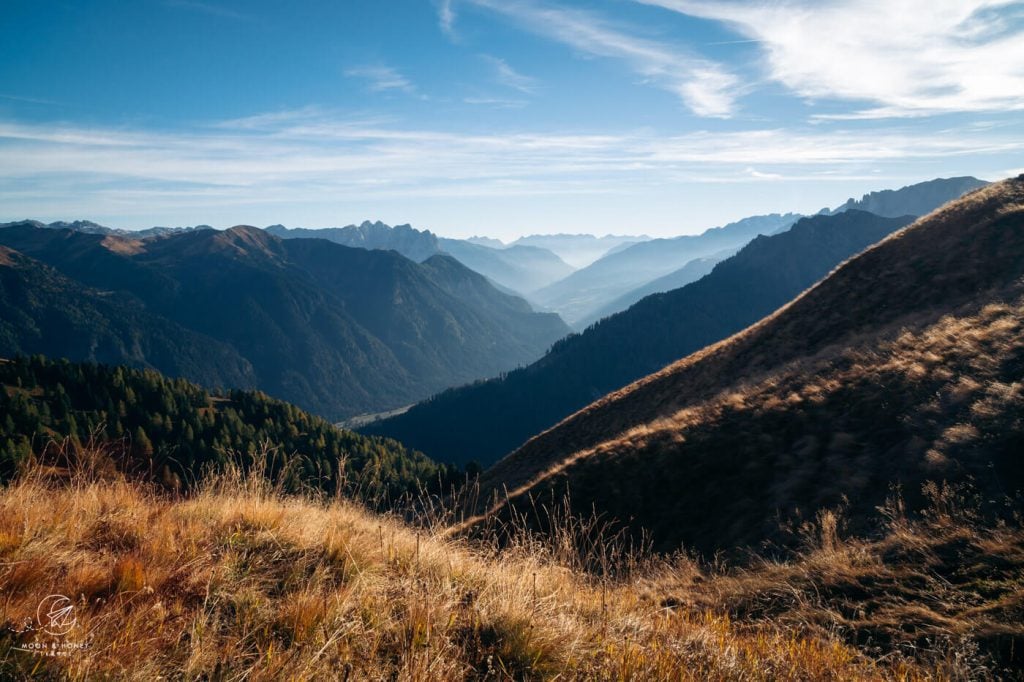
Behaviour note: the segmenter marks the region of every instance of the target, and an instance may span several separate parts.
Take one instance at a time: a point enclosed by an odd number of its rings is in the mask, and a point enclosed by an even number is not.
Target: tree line
[[[0,361],[0,480],[7,482],[31,457],[44,456],[55,441],[74,452],[99,443],[120,453],[124,463],[137,472],[145,472],[164,485],[178,489],[192,485],[207,471],[234,462],[243,466],[261,465],[271,476],[285,475],[292,486],[313,485],[329,491],[341,490],[377,500],[390,499],[415,491],[446,488],[460,478],[456,468],[439,464],[391,439],[356,434],[258,391],[232,390],[216,394],[182,379],[168,378],[153,370],[55,360],[37,355]],[[265,461],[254,460],[259,452]]]

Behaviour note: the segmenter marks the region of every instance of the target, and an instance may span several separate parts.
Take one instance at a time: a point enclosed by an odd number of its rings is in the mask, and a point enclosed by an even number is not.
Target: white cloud
[[[699,116],[725,118],[733,115],[741,88],[739,80],[721,65],[667,44],[633,35],[592,13],[574,9],[546,6],[515,0],[463,0],[468,4],[494,11],[513,20],[533,32],[564,44],[583,54],[622,60],[636,73],[653,84],[678,96],[687,108]]]
[[[682,0],[634,0],[693,16],[727,23],[746,38],[759,42],[765,52],[768,77],[781,83],[799,95],[812,100],[835,99],[856,102],[861,108],[851,113],[821,117],[839,119],[915,117],[948,112],[1002,111],[1024,109],[1024,26],[1020,12],[1024,4],[1018,0]]]
[[[479,106],[487,106],[499,109],[519,109],[523,108],[527,105],[526,101],[518,99],[511,99],[496,97],[467,97],[462,100],[467,104]]]
[[[179,131],[0,121],[0,220],[35,216],[49,220],[87,217],[122,227],[204,222],[226,226],[240,222],[323,225],[369,214],[402,222],[439,220],[498,226],[512,234],[523,220],[578,229],[619,229],[638,220],[648,232],[656,222],[663,234],[678,234],[681,217],[693,230],[768,210],[809,210],[884,186],[899,186],[941,175],[977,174],[997,180],[999,169],[1015,167],[1024,149],[1019,127],[922,132],[917,126],[898,122],[873,130],[774,129],[661,135],[645,130],[616,134],[510,132],[506,134],[401,128],[394,120],[348,117],[335,112],[311,108],[252,116]]]
[[[370,91],[381,92],[395,90],[410,93],[414,92],[415,88],[412,82],[395,69],[385,65],[365,65],[347,69],[344,74],[347,76],[367,80]]]
[[[519,72],[512,67],[503,59],[488,55],[483,55],[483,58],[491,64],[495,71],[495,76],[498,82],[505,86],[519,91],[525,94],[533,94],[536,90],[536,80]]]
[[[440,0],[438,4],[438,10],[439,24],[442,31],[449,36],[454,36],[455,11],[452,4],[453,0]]]
[[[55,199],[71,189],[80,196],[92,195],[94,187],[107,183],[120,202],[157,202],[168,193],[196,203],[215,201],[244,203],[321,201],[397,196],[527,195],[628,192],[639,186],[667,188],[678,182],[742,182],[814,177],[831,180],[863,176],[868,170],[910,162],[927,164],[961,157],[1010,156],[1024,152],[1024,142],[1010,130],[937,131],[926,136],[915,130],[897,128],[869,131],[792,131],[773,129],[738,132],[697,132],[666,137],[644,132],[617,135],[532,133],[498,134],[467,134],[433,130],[398,129],[372,120],[348,119],[312,108],[239,119],[214,126],[180,133],[0,122],[0,205],[26,193]]]

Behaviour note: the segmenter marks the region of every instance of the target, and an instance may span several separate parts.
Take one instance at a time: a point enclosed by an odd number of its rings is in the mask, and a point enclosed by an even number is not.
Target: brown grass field
[[[844,539],[831,512],[806,527],[806,551],[786,562],[754,561],[742,569],[698,563],[684,556],[653,558],[593,542],[591,559],[615,561],[601,573],[581,571],[577,546],[594,528],[568,522],[546,541],[524,533],[504,548],[447,537],[443,523],[410,525],[368,512],[350,501],[284,494],[257,475],[221,474],[191,497],[172,497],[148,485],[83,470],[69,477],[35,467],[0,493],[0,676],[4,679],[169,679],[242,680],[291,679],[456,680],[462,679],[735,680],[985,679],[1020,656],[1011,649],[1024,643],[1024,533],[1015,525],[980,526],[959,492],[935,488],[931,514],[908,521],[895,500],[887,511],[887,533],[873,541]],[[76,624],[62,639],[24,628],[50,594],[68,595]],[[59,640],[88,645],[65,656],[45,657],[18,649]]]

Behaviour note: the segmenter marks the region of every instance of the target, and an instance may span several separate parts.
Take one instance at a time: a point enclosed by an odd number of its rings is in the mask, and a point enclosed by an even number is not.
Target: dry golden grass
[[[653,563],[646,570],[604,582],[564,566],[549,546],[526,539],[500,551],[444,537],[441,530],[416,529],[344,501],[284,496],[257,477],[221,476],[192,497],[172,499],[145,486],[120,479],[74,478],[68,483],[29,473],[0,493],[0,624],[0,678],[15,679],[34,675],[73,679],[366,679],[431,680],[486,679],[592,679],[597,680],[954,679],[967,670],[951,656],[934,657],[924,666],[900,655],[876,661],[827,631],[757,618],[737,622],[710,594],[723,584],[722,594],[744,591],[683,559]],[[74,601],[77,624],[66,640],[90,643],[87,649],[53,659],[18,651],[37,635],[17,632],[48,594],[66,594]]]
[[[1019,522],[982,522],[977,512],[977,499],[963,487],[929,484],[925,492],[933,502],[922,517],[909,520],[898,497],[883,510],[887,518],[885,532],[872,539],[841,537],[842,518],[831,511],[820,512],[816,522],[805,524],[806,549],[787,561],[756,559],[748,566],[696,582],[670,573],[652,578],[652,589],[697,609],[703,607],[746,623],[770,622],[779,627],[789,627],[808,635],[839,636],[875,657],[902,655],[942,671],[939,675],[965,679],[1020,678],[1024,669],[1024,535]]]

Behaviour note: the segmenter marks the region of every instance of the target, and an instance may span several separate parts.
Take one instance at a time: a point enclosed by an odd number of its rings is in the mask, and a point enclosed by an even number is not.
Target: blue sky
[[[1024,171],[1024,3],[995,0],[595,0],[591,2],[516,0],[355,0],[288,3],[220,0],[51,1],[3,0],[0,17],[0,219],[90,219],[113,226],[273,224],[322,228],[370,219],[420,226],[451,237],[484,234],[505,239],[536,232],[685,234],[758,213],[816,210],[875,189],[895,187],[934,177],[971,174],[991,180]]]

